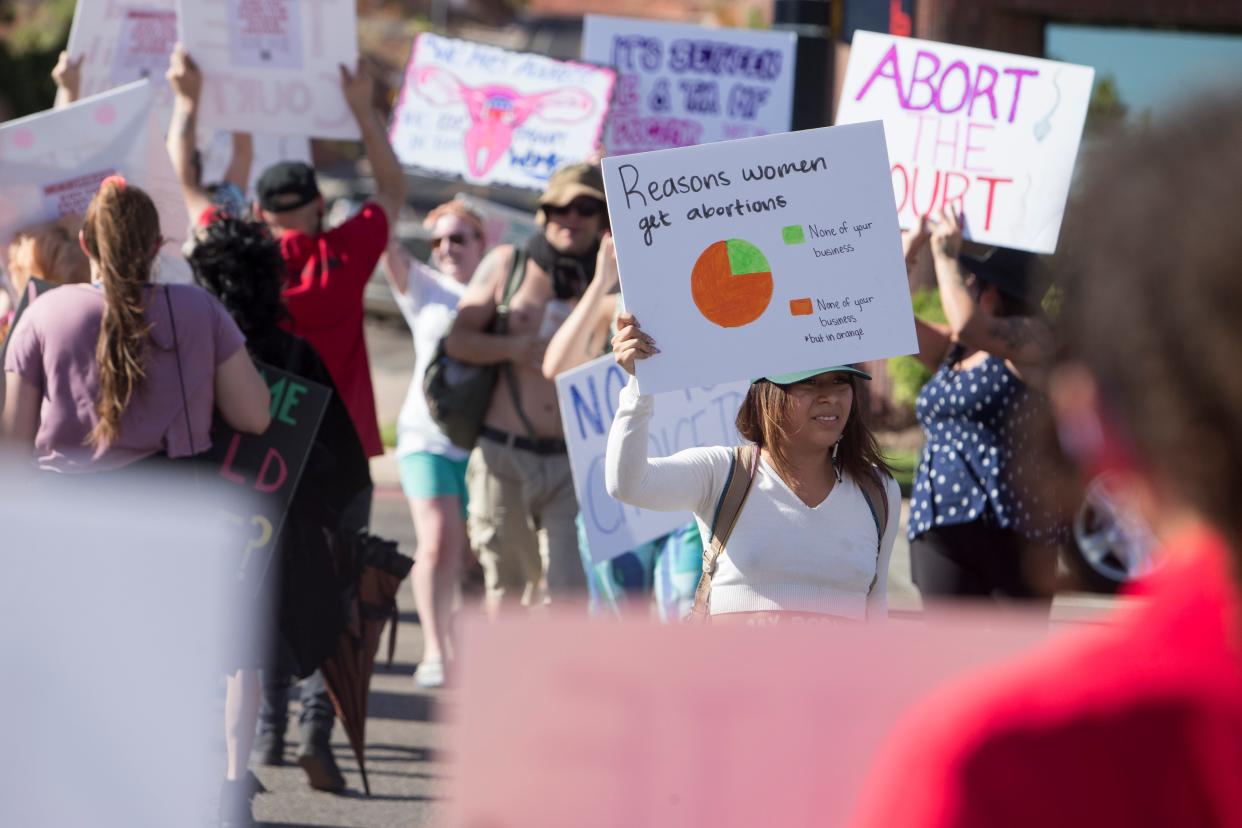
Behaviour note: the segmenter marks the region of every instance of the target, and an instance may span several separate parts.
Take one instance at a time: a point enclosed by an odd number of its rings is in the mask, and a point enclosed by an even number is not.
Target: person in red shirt
[[[288,271],[284,295],[292,320],[288,330],[308,340],[324,361],[347,406],[368,456],[383,454],[363,329],[363,292],[383,253],[405,196],[405,177],[373,108],[373,81],[360,64],[356,74],[341,67],[344,92],[361,130],[364,147],[375,176],[376,193],[357,214],[333,230],[322,230],[324,203],[312,168],[300,162],[283,162],[264,171],[256,185],[258,203],[255,216],[266,223],[279,240]]]
[[[313,168],[301,162],[281,162],[264,171],[256,183],[255,218],[265,223],[278,239],[288,271],[283,294],[291,317],[287,330],[309,341],[327,367],[342,397],[368,457],[383,454],[363,329],[363,293],[390,238],[391,230],[406,196],[405,177],[374,108],[374,81],[360,62],[355,72],[340,66],[343,93],[360,129],[364,149],[375,178],[375,194],[354,217],[329,231],[322,228],[325,205]],[[189,211],[201,225],[211,220],[217,210],[193,173],[192,144],[178,138],[193,135],[202,83],[201,72],[180,45],[172,55],[168,77],[176,95],[169,143]]]
[[[1241,99],[1236,95],[1201,101],[1152,128],[1110,142],[1109,154],[1093,155],[1082,195],[1067,213],[1056,272],[1063,288],[1059,356],[1048,385],[1062,451],[1088,479],[1110,471],[1112,494],[1150,527],[1162,545],[1160,570],[1136,588],[1144,597],[1109,624],[1070,636],[1005,667],[931,698],[897,733],[866,787],[853,824],[859,828],[951,828],[1047,826],[1238,826],[1242,824],[1242,522],[1235,488],[1242,457],[1242,382],[1236,365],[1242,342],[1236,311],[1242,304],[1236,217],[1242,212]]]

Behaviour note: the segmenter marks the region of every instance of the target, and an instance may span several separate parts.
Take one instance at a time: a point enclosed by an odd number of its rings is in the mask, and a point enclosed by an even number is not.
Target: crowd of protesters
[[[866,372],[848,364],[753,379],[735,419],[741,447],[697,447],[667,458],[649,457],[647,427],[656,403],[632,382],[623,390],[608,442],[605,479],[612,497],[643,508],[692,512],[694,523],[601,566],[589,562],[554,385],[555,376],[609,352],[627,373],[660,349],[623,305],[601,171],[585,162],[558,169],[539,198],[535,232],[520,244],[494,245],[485,214],[455,198],[427,214],[432,260],[416,261],[392,233],[407,196],[405,178],[375,111],[373,81],[363,69],[341,68],[341,83],[375,179],[375,194],[347,221],[330,228],[314,168],[284,161],[262,171],[250,195],[250,137],[237,134],[225,180],[204,183],[195,144],[202,75],[179,46],[167,71],[174,102],[167,146],[195,229],[185,251],[196,285],[157,285],[153,271],[163,235],[152,197],[120,176],[105,178],[83,216],[25,230],[9,246],[0,299],[0,333],[7,333],[2,434],[70,486],[85,486],[200,456],[210,447],[213,417],[243,433],[260,434],[269,426],[271,395],[255,363],[271,364],[333,392],[290,509],[270,587],[277,635],[246,648],[227,671],[227,765],[221,824],[245,824],[259,783],[247,765],[284,763],[289,684],[300,680],[299,762],[314,788],[338,792],[346,786],[329,744],[335,713],[304,630],[315,625],[315,562],[325,562],[327,537],[355,535],[369,527],[373,492],[368,459],[383,453],[363,326],[363,292],[380,267],[413,336],[412,380],[397,423],[397,465],[418,542],[412,589],[425,641],[414,684],[435,689],[451,681],[463,571],[471,554],[482,564],[488,614],[588,597],[595,605],[654,600],[660,616],[765,626],[789,621],[849,624],[886,618],[888,570],[900,519],[901,494],[867,421]],[[1228,368],[1238,327],[1214,323],[1209,302],[1234,299],[1225,229],[1173,222],[1192,263],[1164,262],[1145,246],[1121,267],[1078,232],[1055,271],[1069,275],[1059,351],[1054,323],[1041,308],[1048,272],[1027,253],[966,246],[959,216],[950,207],[904,234],[908,261],[930,247],[946,325],[916,321],[920,360],[934,373],[916,402],[926,438],[908,513],[913,578],[926,598],[981,597],[1048,604],[1066,524],[1049,453],[1032,442],[1055,413],[1063,450],[1084,469],[1124,471],[1131,501],[1190,561],[1169,575],[1165,604],[1185,609],[1196,649],[1180,658],[1188,670],[1221,668],[1223,632],[1188,596],[1206,594],[1216,609],[1237,603],[1228,571],[1237,513],[1227,499],[1238,403]],[[1165,673],[1133,674],[1127,656],[1176,641],[1163,617],[1150,616],[1057,662],[1063,729],[1048,735],[1009,702],[1018,698],[1041,710],[1041,678],[1020,682],[975,702],[1001,711],[984,723],[963,706],[950,717],[971,739],[938,726],[911,756],[897,756],[865,815],[875,825],[1020,824],[988,800],[952,799],[973,762],[990,786],[1011,785],[1021,801],[1025,744],[1048,770],[1048,791],[1071,787],[1074,768],[1057,762],[1093,738],[1083,713],[1093,692],[1118,702],[1109,733],[1144,732],[1192,765],[1222,760],[1212,742],[1194,742],[1216,719],[1156,727],[1138,714]],[[1187,191],[1179,203],[1214,206],[1195,215],[1222,218],[1233,195],[1209,169],[1242,135],[1238,110],[1219,102],[1192,115],[1215,129],[1145,135],[1121,154],[1137,164],[1169,142],[1203,146],[1167,172],[1169,191],[1201,185],[1213,195]],[[456,445],[434,417],[423,392],[430,364],[442,354],[463,364],[499,367],[475,446]],[[1081,214],[1103,215],[1113,203],[1129,209],[1102,229],[1123,249],[1128,229],[1156,220],[1163,191],[1125,175],[1119,160],[1103,164]],[[64,55],[55,72],[61,105],[76,99],[81,66]],[[1214,710],[1236,737],[1236,697]],[[1203,699],[1188,685],[1173,700],[1192,713]],[[1090,679],[1067,678],[1071,664],[1105,665]],[[905,781],[914,776],[922,799],[901,803]],[[1236,690],[1236,675],[1226,670],[1212,680]],[[1201,429],[1170,426],[1186,411]]]

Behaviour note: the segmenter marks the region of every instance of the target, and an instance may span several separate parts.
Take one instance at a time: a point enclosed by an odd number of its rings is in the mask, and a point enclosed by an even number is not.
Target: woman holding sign
[[[925,598],[956,596],[1050,600],[1062,527],[1037,493],[1039,472],[1024,452],[1029,428],[1045,408],[1043,367],[1052,350],[1052,332],[1038,304],[1046,284],[1038,279],[1031,254],[998,247],[983,257],[963,253],[960,217],[949,209],[932,229],[925,220],[906,239],[909,260],[929,238],[947,327],[916,320],[921,360],[934,374],[917,397],[916,410],[927,437],[915,482],[909,522],[913,579]]]
[[[606,488],[614,498],[646,509],[693,511],[707,551],[694,615],[761,625],[791,620],[829,621],[835,619],[859,621],[886,617],[886,575],[898,524],[900,493],[861,414],[859,381],[870,376],[848,365],[766,377],[753,381],[736,418],[738,431],[752,446],[693,448],[666,458],[649,458],[647,425],[654,408],[654,397],[639,394],[634,379],[623,391],[609,437],[606,466]],[[635,361],[659,352],[631,314],[621,314],[613,344],[616,363],[633,375]]]

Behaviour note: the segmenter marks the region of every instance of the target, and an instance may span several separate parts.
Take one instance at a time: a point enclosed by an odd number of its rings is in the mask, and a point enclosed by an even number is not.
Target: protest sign
[[[155,272],[158,282],[191,282],[190,271],[179,250],[187,235],[188,219],[183,196],[164,145],[164,127],[156,120],[152,81],[140,81],[78,102],[68,106],[0,124],[0,249],[5,249],[16,231],[69,214],[83,214],[103,178],[118,173],[150,195],[159,212],[163,244]]]
[[[390,131],[390,141],[403,164],[461,177],[474,183],[542,189],[551,173],[562,164],[582,161],[597,152],[615,78],[614,70],[501,49],[496,47],[423,33],[414,42]]]
[[[468,652],[455,706],[452,752],[455,760],[448,826],[520,825],[544,828],[632,828],[636,826],[708,826],[728,828],[846,825],[875,756],[904,712],[955,676],[1010,657],[1047,637],[1047,619],[978,612],[931,624],[817,624],[811,619],[770,628],[715,623],[662,625],[631,619],[602,624],[574,608],[573,615],[557,613],[517,618],[498,624],[468,618],[461,649]]]
[[[260,176],[270,167],[281,161],[300,161],[308,164],[312,163],[310,140],[302,136],[253,134],[253,159],[244,194],[250,197]],[[201,152],[202,182],[207,185],[223,181],[232,157],[232,132],[216,132]]]
[[[791,127],[796,45],[794,33],[719,28],[587,14],[584,27],[582,59],[616,68],[618,75],[605,143],[610,156],[788,131]]]
[[[619,394],[629,378],[610,356],[604,356],[555,377],[560,410],[580,512],[585,526],[591,560],[602,562],[674,530],[694,519],[690,512],[655,512],[623,504],[607,495],[604,482],[604,465],[608,433],[618,404]],[[734,421],[748,386],[742,382],[697,388],[659,395],[649,427],[652,457],[665,457],[687,448],[706,446],[732,446],[740,442]]]
[[[85,98],[146,78],[152,79],[159,122],[166,127],[172,104],[172,92],[164,78],[177,37],[176,0],[78,0],[66,49],[72,58],[82,58],[80,95]]]
[[[1055,250],[1092,86],[1093,68],[1003,53],[860,31],[855,34],[837,115],[837,124],[881,119],[885,123],[894,192],[902,227],[912,227],[921,215],[952,205],[965,213],[964,236],[970,240],[1049,254]]]
[[[890,185],[882,124],[871,123],[774,135],[604,159],[605,184],[626,305],[662,351],[636,364],[644,394],[912,353],[917,350],[909,291]]]
[[[177,0],[181,41],[200,67],[204,77],[200,119],[204,128],[335,139],[357,139],[360,133],[342,92],[339,65],[343,64],[352,71],[357,65],[356,4],[351,0]]]
[[[275,550],[289,505],[296,490],[331,394],[330,389],[269,365],[259,364],[259,369],[268,384],[271,397],[271,423],[262,435],[244,434],[231,429],[217,417],[212,429],[212,447],[206,458],[220,479],[252,495],[253,514],[234,514],[229,517],[247,530],[248,544],[241,568],[242,578],[258,586]]]

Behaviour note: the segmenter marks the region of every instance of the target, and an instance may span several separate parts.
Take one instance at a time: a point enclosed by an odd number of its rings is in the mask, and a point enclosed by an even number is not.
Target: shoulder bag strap
[[[746,500],[752,488],[760,454],[758,447],[752,444],[743,444],[734,448],[725,485],[718,500],[711,530],[711,543],[704,551],[701,577],[696,589],[691,619],[695,621],[706,621],[710,614],[710,599],[711,583],[721,555],[737,521]]]
[[[514,257],[501,302],[497,309],[497,320],[494,332],[501,334],[507,333],[508,328],[507,319],[512,298],[524,279],[528,255],[524,246],[514,246]],[[529,436],[534,437],[534,429],[523,409],[511,362],[506,361],[501,366],[515,410]]]
[[[183,414],[187,431],[187,438],[189,442],[191,455],[196,455],[197,451],[194,445],[193,431],[188,411],[188,404],[182,367],[179,354],[179,343],[175,323],[175,318],[172,305],[169,286],[164,286],[164,293],[174,340],[174,352],[183,407]]]
[[[868,595],[873,590],[880,576],[878,564],[889,514],[889,507],[883,474],[876,470],[875,474],[867,476],[859,481],[859,487],[871,513],[876,526],[877,536],[877,548],[876,552],[877,570],[868,589]]]

